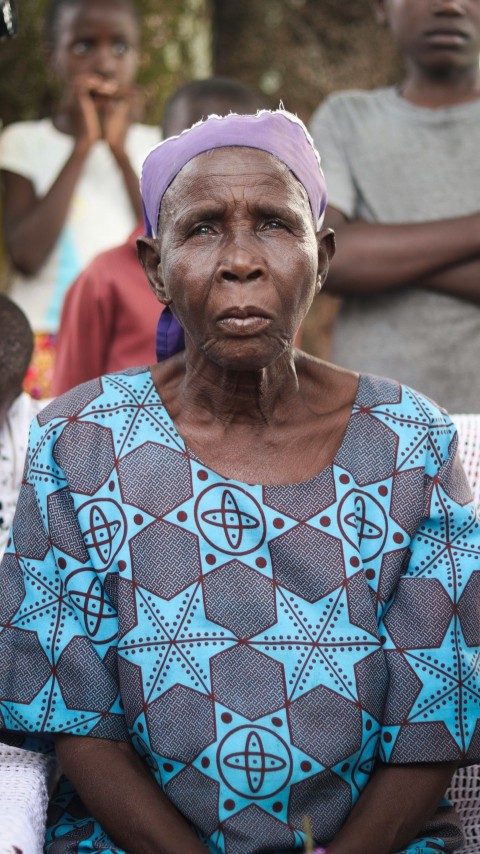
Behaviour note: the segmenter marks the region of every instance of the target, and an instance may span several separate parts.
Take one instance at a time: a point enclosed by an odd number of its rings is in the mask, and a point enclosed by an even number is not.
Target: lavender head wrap
[[[184,131],[178,136],[168,138],[151,150],[144,161],[140,182],[146,234],[150,236],[157,236],[160,209],[163,197],[167,189],[184,166],[201,153],[217,148],[237,146],[259,149],[276,157],[287,166],[304,187],[307,193],[314,221],[318,228],[321,224],[326,205],[326,186],[320,163],[320,157],[304,124],[295,115],[283,110],[269,111],[263,110],[254,115],[243,115],[231,114],[221,117],[214,115]],[[157,332],[157,359],[162,360],[184,348],[183,330],[167,307],[162,313]]]

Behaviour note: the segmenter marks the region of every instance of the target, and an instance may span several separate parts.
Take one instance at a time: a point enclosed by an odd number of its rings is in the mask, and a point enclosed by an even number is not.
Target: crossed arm
[[[116,844],[132,854],[204,854],[208,851],[189,826],[186,820],[168,800],[130,744],[86,737],[56,735],[56,749],[62,767],[88,808]],[[327,847],[330,854],[388,854],[397,851],[410,842],[435,811],[456,767],[456,763],[385,765],[379,763],[371,780],[361,795],[342,829]]]
[[[450,294],[480,304],[480,213],[459,218],[414,224],[387,225],[357,221],[351,222],[337,209],[328,207],[325,224],[335,229],[337,240],[337,252],[331,264],[325,289],[338,296],[372,294],[404,287],[415,287]]]

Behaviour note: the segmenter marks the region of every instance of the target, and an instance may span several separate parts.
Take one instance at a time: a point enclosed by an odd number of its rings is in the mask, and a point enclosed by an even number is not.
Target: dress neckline
[[[352,425],[352,421],[360,403],[362,395],[364,382],[366,375],[359,373],[357,387],[351,410],[339,445],[332,460],[324,466],[319,472],[305,479],[298,481],[271,483],[251,483],[226,476],[206,464],[187,444],[177,429],[174,421],[167,409],[153,379],[151,369],[148,368],[150,380],[154,391],[164,410],[175,436],[182,444],[188,457],[220,479],[237,484],[241,486],[267,488],[271,489],[278,488],[295,488],[305,487],[328,475],[339,462],[339,457],[343,456],[348,443]]]

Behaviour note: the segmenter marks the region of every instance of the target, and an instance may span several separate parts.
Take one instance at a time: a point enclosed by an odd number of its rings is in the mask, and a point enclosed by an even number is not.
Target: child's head
[[[21,309],[4,294],[0,294],[0,420],[15,398],[21,393],[23,381],[33,352],[33,334],[27,319]]]
[[[419,0],[373,0],[378,20],[389,27],[399,50],[404,54],[411,69],[417,68],[434,75],[446,75],[463,70],[478,69],[480,46],[480,2],[456,2],[456,0]]]
[[[241,114],[251,114],[266,106],[264,99],[261,95],[238,81],[224,77],[213,77],[201,80],[194,80],[176,90],[166,103],[162,125],[164,137],[175,136],[196,122],[201,120],[211,114],[225,115],[232,111]]]
[[[96,74],[106,79],[116,81],[120,87],[126,87],[132,83],[136,75],[138,64],[139,34],[139,23],[136,11],[130,0],[51,0],[46,12],[45,31],[45,41],[51,64],[58,77],[68,86],[79,74]]]

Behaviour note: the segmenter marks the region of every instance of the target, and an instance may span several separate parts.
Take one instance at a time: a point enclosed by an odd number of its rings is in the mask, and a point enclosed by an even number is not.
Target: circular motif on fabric
[[[104,588],[99,579],[91,570],[77,569],[67,576],[66,583],[66,588],[71,600],[82,614],[87,632],[90,637],[96,638],[97,642],[105,643],[110,642],[117,637],[118,624],[116,611],[110,602]],[[96,637],[101,628],[102,630],[100,639]],[[109,630],[111,626],[111,635]]]
[[[87,528],[83,532],[84,543],[87,548],[95,552],[103,568],[107,568],[112,562],[125,541],[127,526],[125,514],[117,502],[112,499],[94,499],[83,504],[78,511],[80,517],[87,518]]]
[[[338,523],[342,533],[350,544],[355,547],[361,546],[361,552],[364,562],[376,558],[382,551],[386,542],[388,522],[386,514],[381,504],[368,493],[360,490],[351,490],[343,498],[338,509]]]
[[[271,797],[284,788],[289,782],[292,772],[292,757],[289,747],[279,735],[263,727],[243,726],[232,730],[220,743],[217,753],[217,766],[222,780],[235,793],[245,798],[262,799]]]
[[[228,484],[215,484],[204,490],[197,499],[195,506],[195,516],[197,527],[206,541],[213,547],[226,554],[243,555],[256,551],[264,542],[266,534],[266,524],[262,508],[251,495],[239,487]]]

